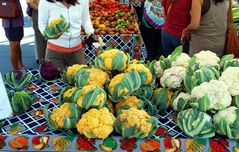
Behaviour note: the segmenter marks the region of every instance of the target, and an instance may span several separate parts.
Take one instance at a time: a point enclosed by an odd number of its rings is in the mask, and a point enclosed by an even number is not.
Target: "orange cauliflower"
[[[77,124],[77,129],[80,134],[84,134],[87,138],[102,138],[102,139],[106,138],[113,132],[115,120],[116,118],[112,115],[114,114],[110,113],[108,109],[104,107],[104,108],[99,109],[99,110],[94,108],[83,114],[81,118]]]

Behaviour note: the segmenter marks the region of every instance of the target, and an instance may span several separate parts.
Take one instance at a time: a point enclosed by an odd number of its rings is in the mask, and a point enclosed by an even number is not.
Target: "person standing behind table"
[[[22,61],[22,53],[20,43],[24,35],[23,29],[24,23],[22,10],[21,5],[19,0],[16,0],[20,11],[20,15],[18,17],[11,19],[2,19],[2,25],[4,29],[5,33],[6,36],[9,42],[10,54],[10,58],[13,69],[14,70],[23,70],[25,69],[23,64]]]
[[[180,45],[181,45],[181,38],[183,30],[184,29],[189,25],[191,17],[190,14],[192,6],[192,1],[195,1],[193,0],[163,0],[162,3],[163,8],[162,12],[163,16],[165,19],[165,23],[163,27],[162,33],[162,42],[163,50],[162,54],[166,57],[174,51],[174,49]],[[183,47],[183,51],[184,53],[188,53],[189,49],[189,45],[187,42]]]
[[[198,9],[194,12],[192,12],[192,17],[191,22],[188,27],[184,29],[182,37],[182,43],[183,43],[189,39],[191,33],[190,48],[189,55],[193,56],[192,55],[201,51],[202,50],[209,50],[215,53],[220,57],[222,57],[224,53],[226,39],[227,31],[227,21],[229,6],[229,1],[225,0],[198,0],[193,3],[193,6]]]
[[[27,4],[33,9],[32,12],[32,21],[33,27],[35,34],[35,42],[37,54],[37,57],[39,62],[40,64],[40,62],[45,60],[45,55],[47,42],[44,37],[41,33],[38,27],[38,8],[39,0],[26,0]]]
[[[161,0],[153,0],[155,1],[146,0],[144,4],[142,21],[141,22],[141,31],[142,37],[146,46],[147,52],[147,60],[158,60],[159,58],[162,54],[162,46],[161,33],[161,29],[164,23],[164,18],[163,20],[162,13]]]
[[[87,35],[90,36],[94,31],[90,18],[89,11],[89,0],[40,0],[39,7],[38,18],[39,24],[39,28],[42,34],[44,34],[44,31],[49,22],[53,20],[58,19],[62,14],[70,25],[69,29],[56,39],[52,39],[48,40],[47,45],[46,56],[46,60],[53,62],[57,68],[61,70],[65,70],[66,66],[70,66],[74,64],[84,64],[84,54],[82,49],[81,36],[80,38],[81,28],[82,25]]]

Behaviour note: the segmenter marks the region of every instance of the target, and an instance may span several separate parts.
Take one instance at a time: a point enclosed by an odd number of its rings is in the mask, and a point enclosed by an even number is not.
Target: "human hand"
[[[61,33],[59,34],[54,37],[53,38],[53,39],[57,39],[63,34]]]
[[[186,42],[190,41],[191,37],[191,35],[192,34],[183,32],[181,38],[181,43],[183,46]]]

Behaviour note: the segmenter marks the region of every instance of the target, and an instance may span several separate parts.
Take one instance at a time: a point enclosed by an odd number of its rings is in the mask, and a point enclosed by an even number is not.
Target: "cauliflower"
[[[50,125],[51,126],[54,128],[63,128],[68,129],[75,128],[75,126],[77,122],[80,118],[82,112],[81,109],[78,108],[76,104],[72,103],[64,103],[64,104],[59,107],[61,108],[54,108],[50,117],[45,106],[44,112],[45,110],[45,114],[44,114],[46,119]]]
[[[179,111],[184,110],[190,107],[190,103],[191,103],[190,101],[192,97],[191,96],[189,93],[180,92],[177,96],[172,102],[172,106],[171,104],[172,108],[176,111]]]
[[[126,55],[124,52],[117,49],[110,49],[112,50],[107,50],[100,54],[95,60],[95,66],[105,70],[112,71],[114,70],[119,71],[123,71],[127,68],[130,58],[128,54]]]
[[[212,80],[209,82],[205,82],[198,86],[192,89],[191,96],[197,100],[195,101],[197,102],[193,103],[193,106],[197,107],[201,110],[203,111],[212,110],[221,110],[231,105],[232,97],[231,97],[227,86],[224,82],[216,80]]]
[[[238,140],[239,138],[239,109],[236,107],[232,106],[218,112],[213,116],[213,121],[216,127],[216,131],[218,134],[225,135],[230,139],[234,140]]]
[[[212,80],[213,79],[219,79],[220,75],[220,72],[214,67],[207,67],[195,68],[194,70],[195,65],[187,69],[186,76],[185,76],[183,81],[184,87],[185,90],[190,93],[194,87],[198,86],[199,85],[204,82],[208,82]]]
[[[66,86],[67,87],[63,88],[60,94],[60,98],[59,101],[60,99],[60,104],[62,104],[66,102],[70,103],[74,103],[75,102],[73,98],[74,97],[74,93],[78,90],[77,89],[76,87],[72,87]]]
[[[69,84],[73,84],[75,81],[75,76],[78,70],[82,69],[83,68],[87,68],[87,65],[83,65],[75,64],[73,65],[68,67],[66,71],[66,75],[65,73],[66,77],[66,79]]]
[[[115,106],[116,111],[120,110],[121,109],[127,109],[131,108],[142,109],[144,105],[144,102],[136,97],[137,96],[130,96],[130,97],[122,101],[118,102]]]
[[[76,81],[76,86],[79,87],[83,87],[87,85],[97,85],[102,88],[104,88],[104,86],[109,80],[110,79],[108,74],[102,70],[100,69],[95,68],[92,68],[88,69],[82,69],[77,72]]]
[[[134,138],[132,137],[139,138],[152,137],[156,131],[158,127],[158,120],[154,117],[153,117],[148,114],[143,110],[139,110],[134,108],[131,108],[127,110],[122,110],[120,114],[117,116],[115,128],[118,133],[122,133],[122,136],[125,137]]]
[[[205,51],[204,50],[200,51],[201,52],[195,54],[196,59],[196,63],[200,64],[199,65],[199,67],[203,67],[204,66],[209,67],[213,66],[218,68],[218,70],[220,66],[219,65],[220,58],[214,53],[208,50],[209,51]]]
[[[84,113],[79,121],[76,126],[78,131],[80,134],[84,134],[87,138],[102,138],[102,139],[106,138],[113,132],[115,120],[116,118],[112,115],[114,114],[110,113],[108,109],[104,107],[104,108],[99,109],[99,110],[94,108],[89,110],[88,112]]]
[[[210,138],[214,136],[215,134],[215,128],[212,122],[212,118],[206,113],[203,112],[196,108],[189,108],[191,109],[187,109],[178,113],[177,119],[177,123],[180,129],[187,135],[191,137],[200,138]]]
[[[188,63],[191,58],[190,58],[188,54],[184,53],[181,54],[181,55],[176,58],[176,60],[172,61],[172,66],[181,66],[185,68],[189,67],[188,66]],[[171,55],[170,54],[168,58],[170,58]]]
[[[186,68],[179,66],[174,66],[176,67],[172,67],[168,69],[163,72],[163,76],[160,79],[160,83],[163,87],[167,87],[171,89],[175,89],[180,88],[183,81],[183,79],[186,74]]]
[[[222,71],[221,78],[220,76],[219,80],[222,81],[228,86],[230,94],[233,96],[235,96],[239,95],[239,67],[228,67],[223,73]]]
[[[157,108],[157,110],[164,111],[168,110],[166,109],[171,105],[172,95],[173,97],[173,92],[169,90],[166,88],[158,88],[156,89],[155,90],[153,96],[151,102],[152,100],[152,102]]]
[[[141,79],[141,84],[143,85],[147,85],[151,83],[152,81],[152,74],[150,70],[143,64],[129,64],[129,65],[125,72],[131,72],[132,70],[136,70],[138,73]]]
[[[108,84],[109,98],[114,102],[119,102],[119,101],[127,98],[136,90],[140,88],[141,84],[141,82],[139,74],[134,70],[130,73],[122,73],[117,75],[111,79],[109,85]]]
[[[104,90],[98,86],[94,85],[88,85],[84,87],[83,88],[78,90],[75,94],[74,99],[77,103],[78,106],[86,110],[87,110],[92,107],[101,108],[103,107],[106,101],[106,94]]]
[[[160,78],[163,74],[164,70],[162,68],[160,64],[160,61],[156,61],[154,65],[154,67],[155,73],[157,78]]]

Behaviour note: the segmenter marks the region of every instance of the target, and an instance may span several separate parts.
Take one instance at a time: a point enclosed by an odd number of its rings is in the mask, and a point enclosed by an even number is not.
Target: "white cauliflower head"
[[[163,71],[164,71],[161,66],[160,63],[160,61],[156,61],[154,65],[155,74],[157,78],[159,78],[163,75]]]
[[[238,130],[239,122],[239,109],[236,107],[232,106],[220,111],[213,116],[213,122],[215,126],[216,130],[216,131],[218,134],[227,136],[229,139],[234,140],[238,140],[239,138],[239,128]]]
[[[163,76],[160,79],[160,84],[163,86],[161,87],[166,87],[174,89],[179,88],[180,88],[183,80],[186,74],[186,68],[185,68],[181,66],[174,66],[176,67],[172,67],[168,69],[163,72]]]
[[[177,111],[186,110],[184,109],[188,107],[186,106],[190,106],[189,105],[187,102],[192,99],[191,95],[188,93],[180,92],[177,97],[173,100],[171,105],[174,110]],[[183,102],[179,102],[181,98],[182,100],[183,98]]]
[[[195,54],[196,58],[196,63],[200,64],[199,65],[199,67],[203,67],[204,66],[208,67],[212,66],[219,67],[219,63],[220,59],[216,54],[208,50],[209,51],[205,51],[204,50],[200,51],[201,52]]]
[[[239,95],[239,67],[228,67],[223,73],[222,71],[221,78],[220,76],[219,80],[222,81],[228,86],[230,94],[233,96],[235,96]]]
[[[224,118],[228,124],[232,124],[236,119],[237,116],[236,111],[237,107],[233,106],[229,107],[216,113],[213,117],[213,121],[215,124],[219,124],[221,119]]]
[[[188,54],[184,53],[183,53],[178,57],[177,58],[175,61],[172,61],[172,66],[182,66],[186,68],[188,67],[188,63],[191,58],[190,58]]]
[[[232,98],[228,90],[228,89],[227,85],[223,82],[218,80],[212,80],[209,82],[205,82],[198,86],[194,88],[193,89],[191,93],[192,97],[198,99],[198,100],[204,96],[207,95],[208,98],[210,103],[205,103],[210,105],[205,109],[208,110],[220,110],[225,108],[231,105]],[[200,104],[199,105],[200,107]],[[201,105],[202,107],[202,104]]]

